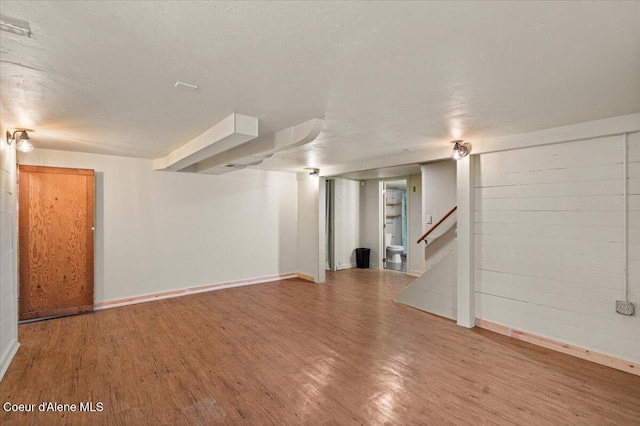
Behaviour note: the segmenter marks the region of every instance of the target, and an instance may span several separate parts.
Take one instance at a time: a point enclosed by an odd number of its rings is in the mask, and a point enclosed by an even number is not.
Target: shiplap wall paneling
[[[622,135],[545,146],[483,154],[476,157],[475,186],[475,266],[476,317],[521,330],[636,362],[640,361],[640,318],[623,316],[615,313],[615,301],[623,298],[624,261],[623,176]],[[640,134],[635,133],[628,136],[629,295],[631,301],[640,302],[640,147]]]

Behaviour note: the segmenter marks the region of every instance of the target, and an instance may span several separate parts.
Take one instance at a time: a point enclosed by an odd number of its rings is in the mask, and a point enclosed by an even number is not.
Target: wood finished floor
[[[413,279],[400,273],[371,270],[349,270],[328,274],[327,286],[294,280],[230,289],[114,309],[84,315],[21,325],[18,331],[22,345],[0,385],[0,402],[33,403],[52,401],[61,403],[102,402],[105,410],[100,413],[0,413],[0,424],[126,424],[131,425],[156,424],[405,424],[638,425],[640,421],[640,377],[618,371],[482,330],[467,330],[445,320],[390,301]]]

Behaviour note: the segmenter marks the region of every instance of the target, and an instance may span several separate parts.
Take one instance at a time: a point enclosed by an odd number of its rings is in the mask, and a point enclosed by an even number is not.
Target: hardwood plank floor
[[[479,329],[467,330],[450,321],[392,302],[391,298],[414,279],[400,273],[353,269],[328,274],[328,284],[317,285],[296,279],[212,292],[23,325],[19,329],[21,347],[0,385],[0,403],[37,404],[46,401],[71,404],[90,401],[104,403],[103,412],[50,412],[21,413],[0,411],[0,424],[14,424],[260,424],[404,424],[639,425],[640,415],[640,377],[635,376]]]

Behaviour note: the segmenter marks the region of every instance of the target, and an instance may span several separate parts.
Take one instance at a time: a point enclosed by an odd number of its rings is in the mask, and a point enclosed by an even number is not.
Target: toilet
[[[386,257],[387,266],[389,269],[400,270],[402,262],[401,255],[404,251],[404,247],[400,245],[391,245],[392,238],[392,234],[388,233],[385,235]]]

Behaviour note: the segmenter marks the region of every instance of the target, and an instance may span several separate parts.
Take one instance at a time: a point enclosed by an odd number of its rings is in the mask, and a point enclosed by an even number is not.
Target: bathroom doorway
[[[382,194],[383,212],[382,234],[383,238],[383,268],[407,273],[407,232],[408,228],[407,179],[398,179],[383,182]]]

